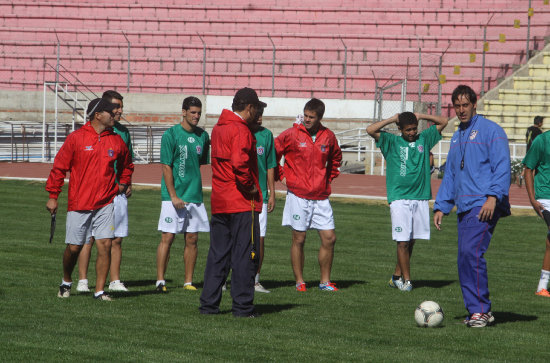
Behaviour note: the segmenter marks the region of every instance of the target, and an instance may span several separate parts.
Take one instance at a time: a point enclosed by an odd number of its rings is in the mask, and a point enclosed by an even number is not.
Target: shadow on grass
[[[261,284],[268,290],[272,289],[283,288],[294,288],[296,284],[294,280],[287,280],[283,281],[279,280],[274,280],[262,279]],[[356,285],[367,284],[367,281],[353,280],[332,280],[336,285],[339,289],[346,288]],[[318,281],[306,281],[307,289],[318,287]],[[230,281],[227,283],[230,284]]]
[[[538,319],[538,317],[534,315],[524,315],[511,312],[500,312],[496,311],[498,312],[493,312],[495,319],[495,325],[518,322],[533,321]],[[454,319],[461,320],[465,318],[465,316],[455,316]]]
[[[298,304],[255,304],[255,310],[264,315],[281,312],[282,311],[289,310],[297,307],[301,305]]]
[[[437,288],[441,288],[450,285],[455,282],[457,281],[453,280],[413,280],[413,285],[415,289],[424,287]]]
[[[154,287],[156,283],[156,280],[123,280],[123,283],[129,288],[133,287],[152,286]],[[168,284],[173,282],[173,280],[169,279],[165,279],[166,283]]]

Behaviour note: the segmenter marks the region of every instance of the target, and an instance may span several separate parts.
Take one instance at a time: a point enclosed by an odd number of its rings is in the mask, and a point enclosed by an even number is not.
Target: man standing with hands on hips
[[[468,86],[460,85],[453,91],[452,100],[455,111],[460,123],[459,127],[452,137],[444,177],[434,204],[434,225],[439,231],[443,216],[448,214],[455,205],[457,206],[458,228],[458,270],[464,303],[469,315],[464,322],[469,327],[483,327],[493,324],[495,319],[491,311],[491,303],[489,296],[487,269],[484,257],[499,218],[510,215],[510,207],[508,199],[510,183],[510,160],[508,140],[504,130],[497,124],[476,113],[477,97],[474,91]]]

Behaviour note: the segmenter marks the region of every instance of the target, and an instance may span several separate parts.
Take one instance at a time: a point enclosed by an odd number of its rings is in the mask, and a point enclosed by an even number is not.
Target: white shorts
[[[290,192],[287,192],[282,221],[282,226],[288,226],[297,231],[306,231],[310,229],[323,230],[335,230],[332,208],[328,199],[320,200],[310,200],[299,197]]]
[[[260,232],[260,237],[265,237],[267,228],[267,203],[263,203],[262,210],[259,216]]]
[[[427,200],[395,200],[390,205],[390,209],[392,225],[392,237],[394,241],[401,242],[407,242],[413,239],[430,239],[430,229],[429,204]]]
[[[128,236],[128,202],[127,198],[125,194],[119,194],[113,199],[114,209],[114,221],[115,229],[114,234],[115,238]]]
[[[66,244],[81,245],[89,242],[91,237],[98,239],[114,238],[114,207],[113,203],[111,203],[97,210],[91,211],[68,211],[66,219]]]
[[[171,201],[162,201],[161,210],[158,226],[158,230],[164,232],[179,234],[187,232],[191,233],[200,232],[209,232],[210,230],[207,212],[204,206],[204,203],[188,203],[185,208],[177,210],[173,205]]]
[[[550,212],[550,199],[538,199],[537,201],[542,205],[545,210]]]

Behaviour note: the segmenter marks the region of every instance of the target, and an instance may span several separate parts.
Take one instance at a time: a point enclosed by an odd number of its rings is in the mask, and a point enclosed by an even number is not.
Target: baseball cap
[[[87,116],[90,120],[94,114],[94,113],[99,112],[108,111],[106,112],[112,113],[112,111],[118,107],[118,106],[102,98],[96,98],[89,103],[87,110]]]
[[[255,90],[247,87],[246,87],[237,91],[235,95],[233,100],[233,104],[251,104],[265,108],[267,104],[259,100],[258,96]]]

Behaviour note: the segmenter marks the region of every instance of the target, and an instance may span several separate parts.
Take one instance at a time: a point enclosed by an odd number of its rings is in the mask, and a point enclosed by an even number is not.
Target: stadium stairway
[[[526,129],[533,124],[534,117],[539,115],[545,118],[543,126],[544,131],[550,130],[550,45],[548,45],[525,65],[490,91],[478,101],[478,112],[501,125],[506,132],[511,142],[521,143],[525,142]],[[444,136],[449,137],[458,125],[459,121],[455,117],[453,127],[447,127]]]

